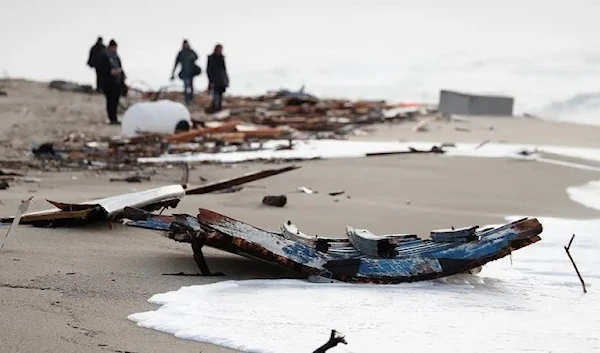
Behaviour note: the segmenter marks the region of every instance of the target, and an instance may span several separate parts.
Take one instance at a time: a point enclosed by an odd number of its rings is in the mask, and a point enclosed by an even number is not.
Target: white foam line
[[[537,156],[534,160],[540,162],[552,164],[572,168],[586,170],[591,171],[600,172],[600,167],[597,167],[579,163],[571,162],[564,161],[546,158],[541,157]]]
[[[274,140],[264,143],[262,150],[234,152],[167,154],[158,157],[144,158],[139,158],[137,162],[144,163],[207,162],[236,163],[247,161],[267,159],[296,160],[320,158],[321,159],[344,158],[359,158],[371,153],[400,152],[406,152],[411,147],[427,151],[440,142],[399,142],[395,141],[385,142],[378,142],[343,140],[318,140],[296,141],[293,149],[280,149],[288,144],[288,140]],[[544,152],[562,156],[600,162],[600,148],[591,148],[543,145],[488,143],[482,146],[474,143],[458,143],[455,148],[446,148],[446,155],[453,156],[494,158],[504,158],[533,159],[532,155],[528,157],[518,154],[523,150],[533,152],[533,151]],[[596,170],[599,168],[580,164],[564,162],[562,165],[581,169]],[[557,164],[561,162],[553,162],[548,159],[540,161]]]

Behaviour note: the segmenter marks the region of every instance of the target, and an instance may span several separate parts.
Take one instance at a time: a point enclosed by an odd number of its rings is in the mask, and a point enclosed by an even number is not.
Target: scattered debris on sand
[[[191,155],[190,162],[212,162],[209,158],[197,158],[197,154],[240,153],[273,150],[277,151],[294,150],[298,141],[322,140],[344,140],[375,123],[414,121],[420,117],[432,116],[437,110],[435,105],[412,103],[389,104],[383,101],[354,101],[335,99],[320,99],[303,91],[280,90],[255,97],[241,97],[229,96],[225,98],[225,110],[210,115],[203,110],[210,105],[210,97],[202,94],[196,96],[192,106],[185,107],[178,102],[183,99],[182,92],[137,92],[138,102],[129,102],[124,115],[121,136],[110,136],[94,131],[68,133],[62,138],[44,141],[34,141],[31,150],[32,158],[20,160],[0,160],[0,166],[19,169],[24,167],[47,170],[68,169],[122,171],[133,170],[139,165],[149,163],[170,163],[173,155],[181,160]],[[53,89],[71,92],[95,93],[92,87],[55,79],[49,86]],[[279,157],[274,156],[271,160],[276,161]],[[417,151],[405,151],[412,154]]]

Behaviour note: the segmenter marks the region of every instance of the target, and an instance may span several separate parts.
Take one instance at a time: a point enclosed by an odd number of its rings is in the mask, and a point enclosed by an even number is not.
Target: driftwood
[[[575,234],[574,233],[570,241],[567,246],[564,247],[565,250],[578,276],[582,286],[584,294],[585,293],[587,293],[585,283],[579,271],[573,258],[570,253],[570,248],[574,240],[575,236]]]
[[[329,341],[322,346],[317,349],[312,353],[324,353],[328,350],[336,346],[340,343],[347,344],[345,340],[344,336],[339,336],[337,331],[333,330],[332,329],[330,336]]]

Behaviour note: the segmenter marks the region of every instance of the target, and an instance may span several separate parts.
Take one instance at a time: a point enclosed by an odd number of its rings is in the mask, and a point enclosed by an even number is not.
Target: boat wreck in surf
[[[197,217],[184,214],[158,215],[134,208],[125,208],[124,217],[130,220],[126,225],[165,231],[168,237],[176,241],[191,243],[196,261],[203,275],[212,275],[201,252],[204,245],[266,262],[310,276],[333,281],[388,284],[429,280],[466,272],[475,271],[488,262],[507,256],[513,251],[527,246],[541,240],[542,224],[535,218],[525,218],[498,226],[481,227],[475,226],[457,229],[432,230],[429,239],[422,239],[414,234],[398,234],[376,235],[367,230],[347,227],[346,238],[328,238],[306,235],[289,221],[281,227],[281,232],[270,232],[206,209],[200,209]]]

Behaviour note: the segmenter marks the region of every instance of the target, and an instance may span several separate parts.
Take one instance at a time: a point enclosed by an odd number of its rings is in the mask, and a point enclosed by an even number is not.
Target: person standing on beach
[[[113,40],[111,40],[108,46],[102,54],[98,64],[98,68],[100,77],[100,83],[106,99],[106,107],[108,116],[111,124],[119,124],[117,117],[117,112],[120,96],[126,94],[126,87],[125,82],[126,76],[123,70],[121,60],[117,52],[117,43]]]
[[[209,85],[208,89],[212,94],[213,100],[210,109],[211,112],[219,112],[222,108],[222,103],[223,95],[229,85],[229,79],[226,68],[225,61],[222,51],[223,51],[223,46],[217,43],[212,54],[208,56],[206,71],[209,81]]]
[[[201,73],[201,69],[195,63],[198,57],[194,50],[192,50],[188,41],[184,40],[182,45],[182,49],[178,52],[172,72],[171,76],[171,80],[173,80],[175,71],[178,65],[181,65],[181,69],[178,77],[184,82],[184,97],[186,105],[190,105],[193,100],[194,91],[193,82],[194,77]]]
[[[89,56],[87,64],[90,68],[94,68],[96,72],[96,91],[101,92],[100,80],[100,76],[98,70],[98,63],[105,49],[105,45],[104,45],[102,37],[98,37],[97,41],[91,48],[89,52]]]

